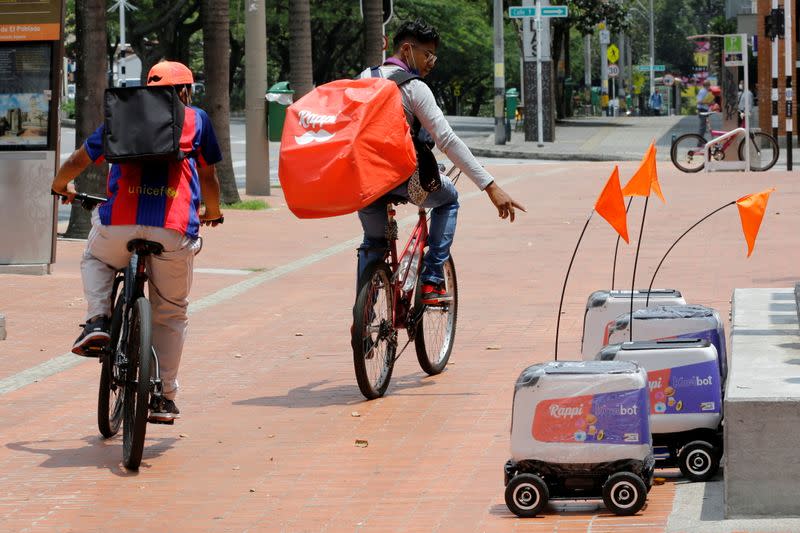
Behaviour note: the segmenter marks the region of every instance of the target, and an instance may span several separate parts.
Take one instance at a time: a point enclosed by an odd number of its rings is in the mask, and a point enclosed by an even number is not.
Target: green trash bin
[[[278,142],[281,140],[282,132],[286,114],[286,108],[292,104],[294,91],[290,89],[288,80],[276,83],[268,89],[266,96],[268,103],[268,137],[269,141]]]
[[[515,117],[519,99],[519,94],[517,88],[511,88],[506,91],[506,115],[509,120],[513,120]]]

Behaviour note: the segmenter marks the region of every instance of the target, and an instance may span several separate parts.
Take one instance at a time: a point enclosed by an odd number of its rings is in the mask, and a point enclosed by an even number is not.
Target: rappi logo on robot
[[[634,390],[554,399],[541,401],[536,407],[532,427],[532,436],[539,442],[597,443],[610,444],[640,444],[648,442],[649,436],[647,424],[647,391],[643,388]]]
[[[648,372],[648,376],[651,414],[681,414],[716,413],[720,411],[721,397],[719,373],[716,361],[707,361],[700,363]]]

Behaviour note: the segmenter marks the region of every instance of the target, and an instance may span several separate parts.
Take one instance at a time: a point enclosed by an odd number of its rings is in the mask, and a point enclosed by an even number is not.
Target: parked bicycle
[[[705,165],[704,149],[707,142],[703,136],[693,133],[689,133],[679,136],[672,144],[670,154],[672,162],[679,170],[689,173],[697,172],[703,169]],[[779,158],[779,149],[777,141],[769,134],[758,131],[751,131],[749,136],[751,148],[750,159],[750,169],[754,171],[766,171],[773,167]],[[717,161],[725,160],[729,148],[734,144],[736,136],[733,136],[710,147],[710,157]],[[706,118],[706,131],[711,131],[712,139],[729,132],[722,130],[712,130],[710,118],[713,112],[705,112],[700,114]],[[745,161],[745,139],[741,139],[738,145],[737,155],[739,160]]]
[[[142,239],[134,239],[127,243],[127,249],[133,253],[126,269],[118,271],[113,283],[111,295],[112,308],[110,333],[111,339],[108,347],[100,348],[99,360],[102,366],[99,387],[97,417],[98,427],[104,438],[111,438],[117,434],[121,425],[123,429],[123,462],[126,468],[136,470],[140,466],[151,402],[159,402],[164,394],[160,375],[158,358],[151,341],[151,310],[150,303],[145,295],[145,286],[148,280],[147,267],[147,256],[162,254],[163,246],[159,243]],[[91,211],[99,204],[105,202],[106,198],[79,193],[74,197],[84,208]],[[174,423],[153,420],[154,423]]]
[[[422,304],[420,279],[422,259],[428,236],[428,212],[422,206],[418,210],[418,220],[400,256],[397,252],[398,227],[394,202],[387,205],[388,219],[386,234],[389,245],[382,260],[373,263],[367,267],[361,279],[353,312],[354,321],[351,335],[355,372],[359,388],[367,399],[382,397],[389,385],[395,362],[413,340],[420,367],[429,375],[437,375],[443,371],[451,355],[456,329],[458,298],[456,271],[452,256],[446,261],[443,267],[447,297],[433,304]],[[399,332],[405,328],[409,339],[398,353]],[[447,175],[454,174],[455,166]],[[452,180],[457,181],[460,172]]]

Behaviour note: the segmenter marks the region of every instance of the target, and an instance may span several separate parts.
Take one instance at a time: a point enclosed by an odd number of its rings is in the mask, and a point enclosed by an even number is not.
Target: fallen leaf
[[[188,434],[184,434],[182,433],[178,435],[180,436],[178,437],[183,438],[188,438]]]
[[[366,440],[360,439],[356,439],[355,442],[355,446],[364,448],[368,446],[368,441]]]
[[[360,417],[360,413],[358,411],[355,411],[351,412],[351,417]]]
[[[233,467],[233,470],[240,470],[240,466],[237,465]]]
[[[268,438],[274,438],[275,436],[275,434],[272,434],[268,435]]]
[[[295,336],[299,337],[303,336],[303,333],[299,332],[297,332],[296,331]]]
[[[248,492],[255,493],[256,491],[256,490],[252,488],[248,490],[250,491]]]
[[[486,347],[486,350],[500,350],[501,347],[498,345],[490,345]]]
[[[654,477],[653,480],[653,484],[656,485],[662,485],[666,482],[666,478],[660,477]]]
[[[242,358],[242,354],[241,353],[237,353],[233,356],[236,358]]]

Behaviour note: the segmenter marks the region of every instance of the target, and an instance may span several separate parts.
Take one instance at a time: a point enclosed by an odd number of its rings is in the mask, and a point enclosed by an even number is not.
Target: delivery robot
[[[540,513],[550,499],[601,499],[609,510],[619,515],[634,515],[644,506],[652,481],[654,463],[651,442],[646,371],[635,363],[623,361],[567,361],[537,364],[524,369],[517,381],[514,394],[511,433],[511,458],[505,465],[505,501],[511,511],[519,517],[533,517]]]
[[[664,468],[678,466],[685,477],[693,481],[705,481],[712,478],[718,471],[723,451],[722,424],[722,391],[717,351],[714,346],[706,340],[677,339],[673,340],[628,342],[606,346],[597,356],[600,361],[634,361],[647,370],[650,405],[650,424],[657,467]]]

